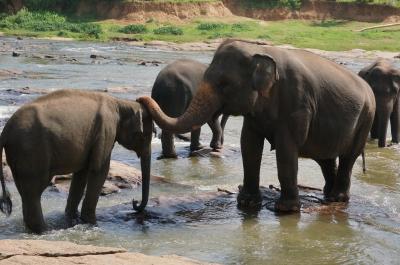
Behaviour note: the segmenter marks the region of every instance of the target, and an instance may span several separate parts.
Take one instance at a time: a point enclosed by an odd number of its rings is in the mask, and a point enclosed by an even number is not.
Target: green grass
[[[355,22],[336,20],[314,21],[295,20],[264,22],[253,20],[237,19],[231,22],[223,21],[204,20],[178,24],[162,23],[155,20],[150,20],[145,24],[134,24],[125,26],[109,22],[98,22],[94,23],[71,21],[63,16],[47,12],[30,12],[23,10],[15,15],[7,16],[0,16],[0,30],[7,35],[20,35],[38,37],[48,37],[55,36],[86,40],[95,39],[106,41],[114,39],[135,39],[145,41],[157,40],[181,43],[210,40],[210,39],[231,37],[253,39],[262,39],[270,41],[275,44],[288,44],[302,48],[315,48],[325,50],[348,50],[356,48],[371,50],[400,51],[400,27],[375,29],[362,32],[355,31],[364,27],[378,25],[374,23]]]

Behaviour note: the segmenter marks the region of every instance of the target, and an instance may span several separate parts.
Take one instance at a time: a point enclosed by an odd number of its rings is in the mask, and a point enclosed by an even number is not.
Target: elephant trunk
[[[148,202],[149,197],[150,179],[150,172],[151,154],[151,150],[150,143],[141,154],[141,160],[142,182],[142,199],[140,205],[138,205],[138,202],[134,200],[132,202],[134,210],[138,212],[142,212],[145,208]]]
[[[388,124],[390,116],[391,113],[393,108],[393,104],[391,104],[388,102],[384,104],[378,104],[382,106],[376,108],[380,110],[377,114],[376,112],[377,117],[378,135],[378,147],[385,147],[386,145],[386,140]]]
[[[145,105],[151,114],[152,117],[156,123],[161,129],[175,133],[184,133],[192,131],[198,128],[210,120],[213,115],[221,108],[221,101],[218,95],[209,84],[202,82],[196,94],[184,114],[177,118],[172,118],[166,115],[152,98],[148,97],[142,97],[136,100]]]

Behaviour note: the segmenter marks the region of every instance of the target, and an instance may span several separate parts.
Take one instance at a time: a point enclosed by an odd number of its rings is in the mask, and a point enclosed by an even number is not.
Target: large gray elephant
[[[193,60],[185,59],[180,59],[166,66],[158,75],[153,86],[151,96],[159,105],[166,114],[171,117],[178,117],[183,114],[188,107],[192,99],[195,94],[200,83],[207,68],[207,65],[201,63]],[[223,140],[223,132],[228,116],[224,114],[220,124],[219,119],[219,115],[215,115],[207,122],[212,131],[213,135],[210,145],[216,151],[222,148]],[[161,141],[162,143],[162,154],[159,158],[177,158],[174,144],[173,133],[162,129]],[[191,140],[190,151],[192,152],[201,149],[200,138],[201,129],[191,130]]]
[[[68,219],[72,224],[78,217],[78,207],[86,186],[86,191],[82,206],[80,218],[85,222],[95,224],[96,220],[95,211],[101,189],[109,170],[111,152],[116,141],[127,149],[135,151],[141,159],[142,179],[142,200],[139,206],[133,201],[134,208],[138,211],[143,210],[147,203],[149,194],[152,124],[151,116],[139,103],[115,98],[103,93],[90,92],[71,90],[60,90],[39,98],[32,102],[23,106],[15,112],[6,124],[0,138],[0,162],[3,148],[5,149],[6,158],[12,172],[15,183],[22,200],[23,216],[26,226],[35,233],[42,233],[45,229],[45,223],[42,212],[41,201],[41,194],[49,184],[53,176],[73,173],[65,212]],[[3,191],[3,195],[0,201],[1,210],[9,215],[11,211],[11,200],[5,186],[2,168],[0,168],[0,177]]]
[[[396,69],[388,60],[380,59],[372,64],[362,69],[359,74],[362,78],[368,82],[372,89],[375,96],[376,104],[376,111],[374,120],[371,131],[371,139],[378,139],[378,147],[386,147],[386,137],[388,124],[390,119],[392,139],[392,143],[399,143],[400,135],[400,108],[399,106],[400,102],[398,99],[400,87],[400,70]]]
[[[364,147],[373,121],[375,110],[374,94],[368,84],[358,76],[335,63],[307,51],[255,45],[244,41],[227,40],[218,48],[196,95],[185,113],[176,119],[165,115],[154,101],[146,96],[137,100],[147,106],[154,120],[161,128],[176,132],[183,132],[195,129],[204,123],[216,113],[245,116],[241,136],[241,147],[244,170],[244,182],[237,199],[240,207],[259,207],[261,199],[259,188],[260,166],[265,138],[276,152],[278,175],[281,186],[281,195],[275,206],[276,211],[299,211],[299,197],[297,185],[298,157],[312,158],[320,165],[325,179],[324,194],[329,201],[348,201],[349,197],[350,179],[353,166]],[[339,157],[338,168],[335,161]]]

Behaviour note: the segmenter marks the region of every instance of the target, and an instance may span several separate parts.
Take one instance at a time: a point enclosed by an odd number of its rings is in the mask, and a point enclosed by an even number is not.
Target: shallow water
[[[303,213],[299,215],[277,216],[265,208],[257,214],[241,212],[235,208],[235,196],[223,196],[216,199],[213,194],[218,187],[235,191],[243,176],[239,143],[241,118],[233,117],[228,122],[225,135],[225,146],[222,158],[212,157],[188,158],[187,143],[177,142],[177,148],[181,158],[176,160],[155,160],[160,151],[160,139],[153,139],[153,154],[152,173],[158,175],[164,175],[173,184],[152,184],[151,196],[159,198],[149,204],[149,208],[155,213],[155,217],[138,222],[132,215],[132,210],[129,203],[134,195],[140,195],[140,191],[127,191],[101,198],[98,207],[99,225],[95,229],[82,225],[67,229],[63,228],[63,211],[66,201],[66,194],[47,191],[43,196],[42,203],[47,222],[53,230],[41,236],[29,234],[24,230],[19,196],[13,184],[7,183],[13,194],[14,211],[10,219],[0,215],[0,238],[26,238],[73,241],[79,243],[121,247],[151,255],[177,254],[207,261],[231,264],[398,264],[400,249],[400,179],[399,172],[400,146],[378,149],[375,142],[367,144],[367,173],[363,175],[360,161],[354,166],[351,191],[352,199],[347,207],[342,211],[326,213]],[[21,95],[7,89],[19,89],[27,87],[34,91],[72,88],[115,91],[115,96],[133,99],[140,95],[149,95],[155,77],[165,64],[179,58],[190,58],[209,63],[213,54],[208,52],[170,52],[133,47],[125,44],[113,43],[62,42],[57,41],[5,38],[0,38],[0,70],[13,70],[16,74],[11,78],[0,77],[0,120],[5,121],[20,105],[37,97],[37,93]],[[323,187],[323,177],[317,164],[310,160],[301,159],[299,163],[299,184]],[[267,141],[261,167],[262,185],[278,184],[274,151],[270,153]],[[140,163],[133,153],[118,146],[113,151],[113,158],[138,167]],[[357,71],[370,61],[349,59],[343,63],[353,71]],[[202,141],[206,146],[210,140],[210,129],[203,126]],[[142,66],[137,63],[143,61],[160,61],[159,65]],[[10,56],[13,49],[21,53],[19,57]],[[101,55],[105,58],[91,59],[91,54]]]

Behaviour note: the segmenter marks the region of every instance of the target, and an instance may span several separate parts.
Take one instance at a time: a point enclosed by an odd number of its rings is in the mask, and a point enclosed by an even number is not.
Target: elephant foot
[[[325,185],[323,189],[323,193],[325,198],[329,197],[329,193],[330,195],[332,191],[332,186],[330,185]]]
[[[65,214],[66,220],[68,227],[72,227],[77,225],[77,224],[81,223],[81,221],[79,217],[79,212],[77,211],[71,211],[73,212],[66,211]]]
[[[175,159],[178,158],[177,154],[175,153],[171,153],[167,154],[161,154],[161,155],[157,157],[157,160],[165,159],[169,159],[171,158]]]
[[[205,146],[200,144],[196,144],[198,145],[191,145],[190,148],[190,152],[194,152],[202,149],[206,147]]]
[[[331,192],[331,194],[325,198],[329,202],[348,202],[349,200],[349,196],[348,192]]]
[[[222,144],[220,143],[210,143],[210,147],[214,150],[212,151],[219,152],[222,148]]]
[[[89,223],[87,224],[97,225],[97,223],[95,215],[83,214],[82,213],[80,218],[83,223]]]
[[[245,191],[244,190],[242,186],[239,186],[239,193],[237,197],[237,204],[238,208],[243,209],[260,209],[262,205],[262,196],[260,192],[261,191],[259,191],[255,193],[249,193]]]
[[[287,200],[280,198],[275,202],[274,209],[277,212],[285,213],[298,212],[300,211],[300,203],[299,199],[289,200]]]

